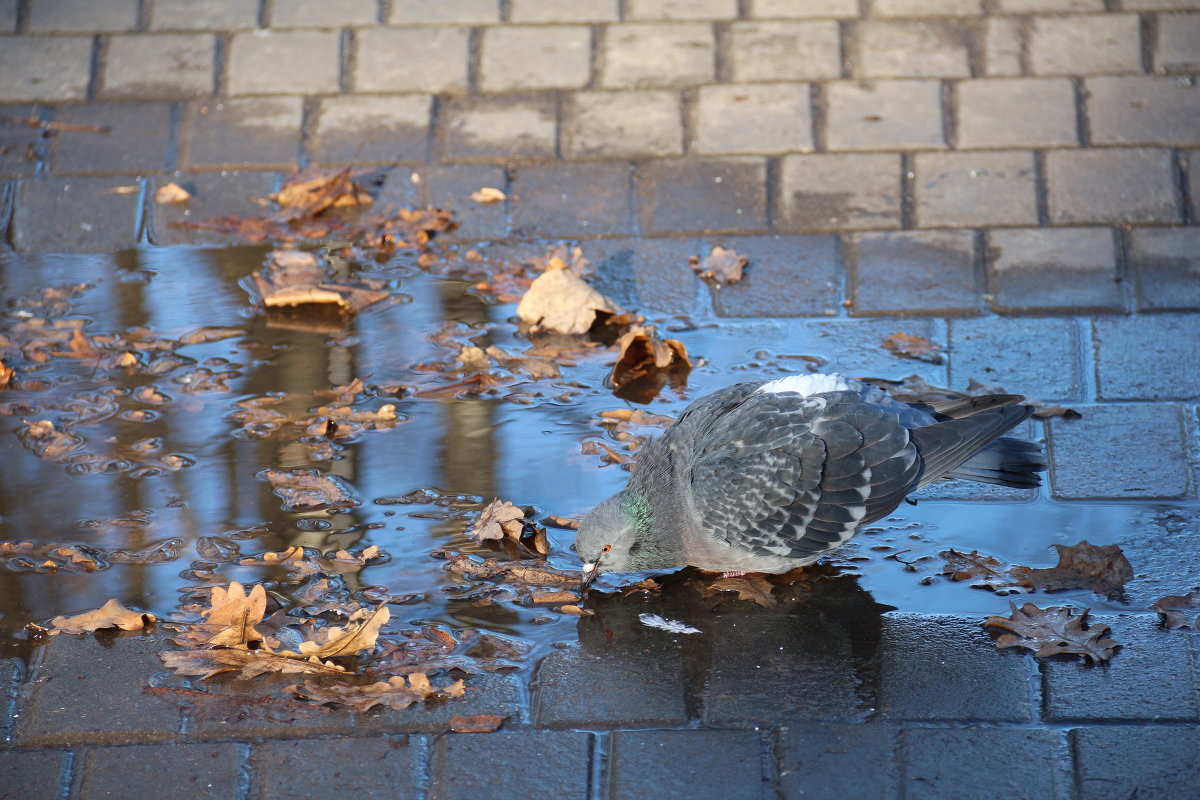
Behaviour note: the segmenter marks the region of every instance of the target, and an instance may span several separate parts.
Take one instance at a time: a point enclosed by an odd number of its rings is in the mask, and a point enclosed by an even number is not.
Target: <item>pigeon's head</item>
[[[599,504],[583,520],[577,533],[576,550],[583,562],[583,585],[588,585],[598,574],[606,572],[629,572],[658,568],[664,565],[652,563],[652,548],[647,547],[646,534],[649,528],[649,507],[642,514],[635,497],[626,492],[620,492]]]

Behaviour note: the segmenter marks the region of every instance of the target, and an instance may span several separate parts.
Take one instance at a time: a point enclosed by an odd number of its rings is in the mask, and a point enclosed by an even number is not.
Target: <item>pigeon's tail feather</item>
[[[1034,443],[1010,438],[1000,438],[942,477],[950,479],[958,479],[1016,488],[1032,488],[1041,485],[1039,473],[1045,471],[1048,465],[1040,446]]]
[[[991,394],[986,395],[966,397],[949,400],[919,404],[912,404],[929,411],[942,420],[964,418],[988,409],[1012,405],[1022,402],[1026,397],[1012,394]]]
[[[1036,471],[1045,468],[1045,462],[1036,446],[1013,439],[999,439],[1003,434],[1029,417],[1034,410],[1030,406],[1002,405],[977,412],[967,417],[911,430],[912,439],[921,455],[925,467],[918,486],[944,478],[959,478],[981,482],[1015,486],[1038,485]]]

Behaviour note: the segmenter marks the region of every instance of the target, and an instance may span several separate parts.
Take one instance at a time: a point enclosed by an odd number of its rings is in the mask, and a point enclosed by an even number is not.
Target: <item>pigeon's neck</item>
[[[675,493],[663,491],[648,492],[640,487],[625,490],[623,498],[623,507],[632,524],[635,539],[640,545],[636,557],[638,569],[665,569],[685,565],[687,561],[684,551],[684,530],[686,514]]]

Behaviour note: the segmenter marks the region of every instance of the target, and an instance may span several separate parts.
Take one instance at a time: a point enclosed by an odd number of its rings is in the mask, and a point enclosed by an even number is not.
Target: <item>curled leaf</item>
[[[1039,608],[1029,602],[1019,608],[1010,601],[1011,617],[990,616],[985,620],[985,626],[1008,631],[996,639],[997,648],[1018,647],[1031,650],[1035,658],[1045,658],[1057,655],[1079,655],[1093,663],[1102,663],[1112,658],[1119,643],[1108,637],[1111,629],[1106,625],[1093,625],[1089,628],[1084,627],[1088,608],[1076,615],[1064,607]]]
[[[127,608],[114,598],[98,609],[71,616],[58,616],[51,620],[48,626],[52,635],[59,633],[84,633],[106,628],[118,628],[124,630],[141,630],[155,623],[156,617],[152,614],[132,610]]]

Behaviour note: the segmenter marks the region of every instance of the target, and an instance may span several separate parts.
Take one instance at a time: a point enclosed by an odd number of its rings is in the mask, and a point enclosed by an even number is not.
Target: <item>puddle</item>
[[[543,654],[554,644],[579,642],[580,619],[512,602],[481,603],[430,551],[495,554],[463,535],[476,510],[496,496],[544,513],[576,518],[623,485],[628,473],[580,450],[588,438],[612,442],[595,422],[598,412],[625,406],[602,387],[606,357],[581,358],[558,378],[535,380],[518,376],[492,394],[466,399],[439,390],[455,381],[424,366],[452,357],[435,339],[446,334],[517,351],[513,304],[487,304],[463,282],[433,277],[404,255],[372,270],[393,297],[335,333],[269,327],[252,309],[239,280],[263,263],[265,248],[147,249],[106,256],[5,256],[0,259],[0,295],[6,300],[0,334],[38,317],[82,327],[88,338],[118,333],[152,343],[214,326],[238,329],[225,339],[136,350],[134,366],[102,365],[96,357],[53,357],[24,377],[38,381],[0,394],[0,542],[30,542],[38,557],[10,558],[0,566],[0,657],[22,654],[24,623],[99,607],[110,597],[165,617],[212,585],[280,580],[280,567],[238,561],[297,545],[325,552],[379,546],[390,559],[343,573],[346,594],[369,601],[391,596],[393,628],[434,623],[455,631],[471,627],[523,639]],[[906,611],[979,615],[1006,610],[1007,599],[937,577],[939,549],[979,550],[1009,562],[1050,567],[1053,543],[1119,542],[1163,505],[1061,503],[1042,493],[1031,500],[973,502],[926,499],[873,526],[834,558],[876,602]],[[730,383],[802,371],[809,362],[797,356],[821,356],[831,369],[892,379],[915,373],[944,383],[943,367],[900,361],[852,334],[858,320],[760,320],[740,322],[664,317],[655,321],[704,360],[682,393],[668,388],[647,409],[673,415],[694,398]],[[316,442],[271,415],[301,416],[358,377],[368,386],[347,408],[369,414],[393,405],[395,419]],[[260,471],[308,467],[338,477],[362,504],[329,511],[287,511]],[[18,436],[33,420],[72,421],[66,458],[39,458]],[[548,527],[551,565],[573,569],[572,531]],[[95,562],[95,570],[45,569],[41,557],[69,561],[71,550],[50,554],[49,545],[71,546]],[[1129,607],[1079,591],[1053,595],[1053,600],[1115,611]],[[80,284],[74,297],[46,299],[43,288]]]

